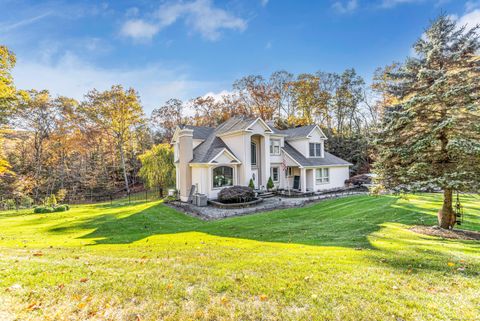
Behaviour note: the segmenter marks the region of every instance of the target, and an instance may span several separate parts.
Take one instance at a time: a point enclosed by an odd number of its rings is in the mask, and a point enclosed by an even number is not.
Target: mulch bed
[[[409,229],[417,233],[444,238],[450,239],[471,240],[480,240],[480,232],[471,231],[454,229],[452,230],[443,229],[436,226],[415,226]]]

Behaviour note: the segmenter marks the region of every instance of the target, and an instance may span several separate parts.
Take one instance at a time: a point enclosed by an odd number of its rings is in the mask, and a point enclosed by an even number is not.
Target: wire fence
[[[122,200],[129,203],[136,202],[145,202],[157,200],[161,199],[167,195],[168,189],[157,187],[155,188],[137,188],[133,189],[129,192],[125,191],[105,193],[91,194],[86,197],[84,196],[74,197],[76,196],[67,196],[64,202],[68,204],[82,204],[97,203],[108,202],[112,203],[115,201]]]

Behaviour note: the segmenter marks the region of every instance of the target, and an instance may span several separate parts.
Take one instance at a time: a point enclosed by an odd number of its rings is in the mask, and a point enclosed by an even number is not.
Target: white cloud
[[[127,20],[121,29],[121,33],[123,36],[130,37],[137,40],[141,40],[150,39],[156,34],[157,34],[160,29],[159,25],[152,24],[140,19],[136,19],[132,20]]]
[[[190,2],[180,2],[168,3],[161,5],[154,15],[152,22],[147,22],[139,19],[127,21],[122,28],[122,34],[135,39],[147,39],[151,38],[161,30],[171,25],[182,19],[188,27],[194,32],[200,33],[205,38],[212,41],[219,39],[222,30],[227,29],[241,31],[245,30],[247,26],[246,21],[222,9],[215,7],[211,0],[195,0]]]
[[[260,0],[261,7],[262,6],[264,7],[268,4],[269,0],[268,0]]]
[[[465,26],[469,29],[474,27],[478,25],[480,25],[480,9],[475,9],[475,10],[468,12],[462,16],[458,18],[457,23],[457,25],[461,26]]]
[[[409,3],[414,3],[423,2],[423,0],[383,0],[381,6],[381,7],[386,8],[392,8],[398,5]]]
[[[332,8],[339,12],[343,14],[350,13],[354,12],[357,8],[358,7],[358,3],[357,0],[349,0],[345,2],[339,1],[337,1],[332,4]]]
[[[52,63],[46,60],[24,61],[21,56],[13,72],[16,86],[21,89],[48,89],[52,94],[66,96],[81,100],[90,89],[107,90],[112,84],[120,84],[126,87],[133,87],[138,91],[147,114],[170,98],[178,98],[186,101],[218,86],[217,83],[192,80],[183,68],[168,68],[160,64],[152,64],[138,69],[105,69],[92,65],[73,54],[67,52],[57,59],[51,59]]]

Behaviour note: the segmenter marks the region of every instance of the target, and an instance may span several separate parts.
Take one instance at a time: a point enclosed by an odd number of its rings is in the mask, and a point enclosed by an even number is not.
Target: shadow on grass
[[[445,240],[413,233],[405,229],[405,225],[436,224],[438,196],[424,195],[420,197],[416,196],[410,200],[391,196],[372,197],[368,196],[357,196],[321,202],[307,207],[281,210],[225,219],[216,221],[205,221],[188,216],[162,204],[147,205],[140,211],[135,207],[102,204],[102,209],[110,213],[83,220],[64,224],[51,229],[52,233],[67,233],[73,230],[93,230],[80,238],[94,239],[94,244],[128,244],[151,236],[192,232],[200,232],[216,236],[270,242],[366,249],[365,258],[369,259],[373,264],[388,265],[393,268],[407,271],[419,269],[444,272],[449,269],[446,264],[458,253],[475,256],[480,248],[480,244],[471,241]],[[473,212],[477,220],[480,208],[475,206]],[[472,269],[467,269],[463,274],[471,274]],[[479,261],[473,265],[478,268]]]
[[[371,247],[368,237],[371,233],[379,230],[381,225],[386,222],[395,222],[407,224],[418,224],[422,222],[433,224],[435,219],[431,214],[418,212],[412,209],[397,207],[398,198],[386,196],[378,197],[356,196],[347,198],[326,201],[302,208],[288,209],[220,220],[206,222],[180,213],[162,204],[156,205],[135,213],[100,215],[83,221],[55,227],[50,232],[60,233],[73,229],[93,229],[94,231],[81,238],[96,238],[96,244],[125,244],[134,242],[153,235],[182,233],[191,231],[208,233],[212,235],[271,242],[293,243],[311,245],[351,247]],[[118,207],[114,204],[111,208]]]

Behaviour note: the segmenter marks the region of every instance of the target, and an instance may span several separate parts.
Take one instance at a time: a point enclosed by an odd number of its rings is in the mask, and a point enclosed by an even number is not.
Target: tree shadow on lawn
[[[412,209],[407,209],[395,206],[398,201],[396,197],[384,196],[379,197],[361,196],[356,196],[347,198],[326,201],[305,207],[288,209],[230,218],[214,221],[204,221],[188,216],[162,204],[152,206],[136,213],[119,217],[115,214],[102,215],[87,219],[78,224],[74,222],[64,225],[57,226],[49,231],[56,233],[61,233],[70,229],[94,229],[91,233],[85,234],[82,238],[95,238],[95,244],[124,244],[131,243],[150,236],[164,234],[171,234],[187,232],[201,232],[217,236],[238,238],[270,242],[293,243],[311,245],[350,247],[372,247],[368,239],[370,234],[380,229],[382,224],[386,222],[396,222],[406,224],[418,224],[422,222],[434,223],[435,219],[431,214],[421,213]]]
[[[100,215],[78,222],[73,222],[51,228],[51,232],[60,234],[74,230],[94,230],[80,238],[94,240],[94,244],[127,244],[156,235],[176,234],[190,232],[198,232],[216,236],[259,241],[362,249],[366,251],[364,257],[376,264],[388,265],[396,269],[409,270],[419,268],[444,272],[448,269],[447,264],[456,251],[469,255],[477,254],[480,244],[471,241],[447,240],[416,234],[406,229],[404,225],[414,225],[423,224],[432,225],[436,223],[436,196],[428,196],[426,202],[422,195],[411,200],[390,196],[351,196],[353,197],[325,201],[305,207],[288,209],[230,218],[214,221],[204,221],[184,214],[162,204],[155,204],[134,213],[122,212]],[[469,274],[471,269],[464,272]]]

